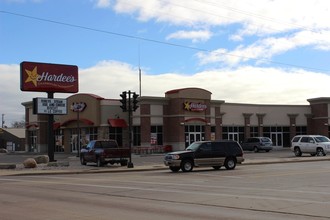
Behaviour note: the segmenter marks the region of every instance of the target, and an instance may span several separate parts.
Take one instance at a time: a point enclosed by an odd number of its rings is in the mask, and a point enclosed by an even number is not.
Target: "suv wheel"
[[[295,147],[294,150],[294,152],[295,156],[299,157],[303,154],[302,153],[299,147]]]
[[[325,156],[326,155],[323,150],[322,148],[317,148],[316,155],[319,156]]]
[[[183,162],[182,160],[181,167],[181,168],[183,172],[187,172],[192,171],[193,167],[193,162],[190,160],[184,160]]]
[[[228,171],[229,170],[235,169],[236,165],[236,161],[235,158],[230,158],[232,157],[228,158],[227,158],[224,165]]]

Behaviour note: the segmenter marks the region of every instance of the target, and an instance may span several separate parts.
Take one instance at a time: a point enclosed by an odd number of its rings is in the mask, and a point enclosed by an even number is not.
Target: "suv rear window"
[[[300,138],[301,137],[294,137],[292,140],[292,142],[298,142]]]

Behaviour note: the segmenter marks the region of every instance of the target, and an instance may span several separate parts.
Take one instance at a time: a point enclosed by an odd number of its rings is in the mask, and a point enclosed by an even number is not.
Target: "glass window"
[[[270,130],[270,127],[264,127],[263,130],[264,132],[268,132],[269,134]]]
[[[189,128],[189,132],[195,132],[195,126],[188,126]]]
[[[109,127],[109,139],[112,139],[117,141],[118,145],[119,146],[123,146],[123,129],[120,127]]]
[[[308,143],[309,142],[309,138],[307,137],[302,137],[301,140],[301,142]]]
[[[211,151],[212,148],[211,143],[212,142],[207,142],[209,143],[204,143],[200,146],[199,150],[200,149],[204,151]]]
[[[300,138],[301,137],[294,137],[292,141],[293,142],[298,142]]]
[[[141,134],[140,130],[141,132],[140,126],[133,126],[133,145],[136,146],[140,146],[141,144]]]
[[[54,152],[64,152],[64,138],[63,131],[62,129],[58,129],[54,131],[55,139],[55,147]]]
[[[156,146],[157,145],[163,145],[163,139],[162,126],[151,126],[151,133],[152,133],[156,134],[157,140]]]

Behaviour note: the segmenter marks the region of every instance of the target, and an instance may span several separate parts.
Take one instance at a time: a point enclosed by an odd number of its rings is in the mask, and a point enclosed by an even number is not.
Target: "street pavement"
[[[117,172],[148,171],[169,169],[163,163],[164,154],[157,154],[137,155],[133,154],[131,159],[134,165],[133,169],[125,166],[115,165],[108,165],[101,167],[97,167],[94,163],[89,163],[85,166],[81,165],[79,159],[76,154],[72,154],[56,153],[54,157],[56,161],[45,164],[38,164],[36,168],[24,168],[23,163],[27,158],[34,158],[41,154],[16,152],[14,153],[0,153],[0,176],[17,175],[34,175],[57,174],[75,174],[94,173]],[[281,163],[306,162],[307,161],[330,161],[330,156],[313,157],[308,155],[300,157],[295,157],[289,149],[283,149],[279,150],[275,150],[268,153],[262,153],[245,152],[244,155],[245,160],[242,164],[237,166],[262,164]]]

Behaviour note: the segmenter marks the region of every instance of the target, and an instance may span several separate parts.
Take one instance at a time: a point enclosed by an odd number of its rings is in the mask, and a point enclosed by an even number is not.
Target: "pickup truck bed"
[[[129,148],[120,148],[115,140],[93,140],[84,148],[81,149],[80,156],[80,161],[82,165],[86,165],[89,162],[97,163],[95,164],[99,167],[109,163],[112,164],[118,163],[122,166],[126,166],[131,153]]]

